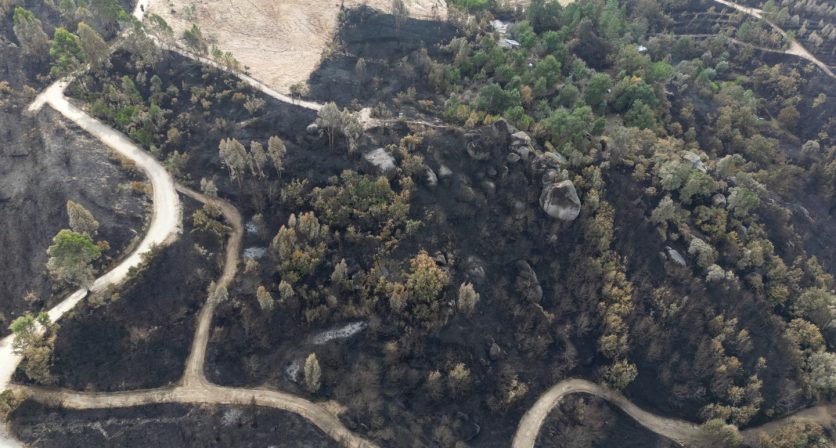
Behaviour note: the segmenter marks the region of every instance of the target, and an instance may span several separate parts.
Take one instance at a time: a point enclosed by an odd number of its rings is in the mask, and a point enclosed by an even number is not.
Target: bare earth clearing
[[[222,50],[231,52],[244,66],[248,67],[250,75],[276,90],[287,93],[291,85],[306,81],[319,62],[337,27],[337,16],[341,5],[340,0],[322,0],[318,1],[298,0],[277,1],[273,0],[153,0],[147,12],[160,15],[171,25],[177,36],[194,24],[198,25],[206,38]],[[446,3],[442,0],[404,0],[411,16],[417,18],[446,18]],[[343,2],[346,8],[365,5],[389,12],[392,0],[348,0]]]

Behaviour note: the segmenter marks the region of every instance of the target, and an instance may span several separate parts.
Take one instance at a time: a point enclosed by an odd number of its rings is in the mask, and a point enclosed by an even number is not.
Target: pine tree
[[[310,353],[306,359],[304,367],[305,383],[309,392],[314,393],[320,389],[321,385],[321,369],[315,353]]]

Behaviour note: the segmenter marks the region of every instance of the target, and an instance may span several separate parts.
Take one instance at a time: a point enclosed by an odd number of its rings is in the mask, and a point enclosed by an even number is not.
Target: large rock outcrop
[[[572,221],[577,218],[580,212],[581,204],[574,185],[571,180],[565,180],[555,183],[549,184],[543,187],[540,198],[540,205],[545,213],[554,218],[566,221]]]

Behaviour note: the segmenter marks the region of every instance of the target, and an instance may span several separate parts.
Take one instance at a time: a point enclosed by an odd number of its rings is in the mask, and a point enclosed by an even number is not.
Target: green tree
[[[836,316],[836,296],[825,289],[821,288],[811,288],[804,291],[795,302],[793,309],[794,314],[811,322],[823,330],[829,328]]]
[[[735,448],[741,445],[742,441],[742,437],[738,430],[735,426],[727,424],[722,420],[718,419],[712,419],[705,422],[700,428],[705,432],[708,440],[712,442],[710,446],[715,446],[727,448]]]
[[[50,75],[54,77],[60,77],[68,74],[77,69],[84,60],[84,53],[79,42],[78,37],[64,28],[60,27],[55,29],[52,45],[49,51],[49,54],[53,62],[50,71]]]
[[[334,102],[329,102],[322,107],[317,113],[316,123],[326,132],[329,142],[329,147],[333,149],[336,136],[342,127],[343,123],[343,115],[337,106]]]
[[[599,28],[603,36],[607,39],[611,41],[621,38],[624,34],[626,23],[626,6],[620,6],[618,0],[608,0],[599,18]]]
[[[701,239],[694,237],[691,241],[689,245],[688,253],[696,257],[698,265],[707,270],[716,261],[717,255],[716,251],[712,246]]]
[[[49,39],[47,35],[44,31],[40,20],[30,11],[20,6],[16,6],[14,10],[13,19],[13,30],[17,39],[20,43],[24,53],[30,56],[40,57],[46,53],[49,45]]]
[[[654,129],[656,126],[656,116],[655,111],[641,100],[637,100],[624,115],[624,120],[626,125],[643,129]]]
[[[558,79],[560,75],[561,65],[553,55],[550,54],[546,56],[536,64],[532,73],[535,79],[544,79],[548,89],[551,89]]]
[[[47,250],[49,257],[47,264],[47,268],[51,276],[57,280],[82,287],[89,288],[93,282],[93,275],[92,262],[99,258],[101,254],[101,250],[88,235],[81,234],[64,228],[53,238],[53,242]]]
[[[273,136],[268,139],[268,155],[277,174],[280,175],[284,170],[284,162],[287,151],[286,147],[282,139],[276,136]]]
[[[221,161],[226,166],[229,171],[231,180],[235,181],[240,185],[249,163],[249,157],[245,147],[233,137],[232,139],[223,139],[219,144],[219,153]]]
[[[332,283],[341,287],[347,285],[348,275],[348,267],[345,259],[341,259],[341,261],[336,264],[333,271],[331,275],[331,281]]]
[[[584,105],[576,108],[570,111],[564,108],[557,108],[548,118],[543,121],[543,124],[548,131],[551,138],[551,142],[557,147],[561,147],[566,143],[570,143],[577,147],[583,146],[583,141],[587,134],[591,132],[594,124],[594,117],[592,110],[589,106]]]
[[[29,313],[15,319],[9,327],[15,337],[13,344],[13,351],[23,357],[21,368],[27,377],[40,384],[49,384],[53,382],[53,377],[50,373],[54,343],[57,326],[52,323],[47,313],[43,312],[36,317]]]
[[[561,27],[560,19],[563,9],[557,0],[532,0],[527,11],[527,18],[534,30],[538,33],[551,30],[556,31]]]
[[[743,187],[732,187],[728,198],[727,205],[728,210],[732,211],[733,215],[738,218],[742,218],[747,216],[751,210],[757,208],[760,203],[758,195],[750,189]]]
[[[608,74],[604,73],[595,73],[588,82],[584,90],[584,99],[588,105],[598,112],[602,111],[606,108],[609,92],[613,85],[612,80]]]
[[[262,310],[269,312],[273,310],[275,305],[275,300],[267,289],[263,286],[258,286],[256,293],[256,297],[259,304]]]
[[[504,90],[496,83],[486,85],[480,89],[476,103],[478,108],[493,114],[498,114],[508,109],[520,104],[520,95],[517,90],[509,91]]]
[[[118,20],[126,14],[118,0],[89,0],[89,9],[95,19],[95,24],[99,32],[103,34],[111,33],[116,31],[118,27]]]
[[[626,360],[619,360],[602,369],[602,375],[605,382],[611,387],[618,390],[622,390],[634,380],[638,373],[635,365]]]
[[[261,143],[251,140],[249,156],[249,166],[251,174],[255,177],[262,179],[265,177],[265,168],[267,167],[268,157]]]
[[[436,328],[443,324],[442,317],[442,309],[441,292],[448,282],[449,278],[447,273],[438,267],[434,259],[425,251],[421,250],[418,255],[410,260],[410,270],[406,274],[405,284],[396,283],[392,285],[392,296],[390,300],[394,310],[404,315],[408,320],[419,324],[427,328]]]
[[[361,84],[365,81],[367,67],[366,69],[366,62],[364,58],[360,57],[356,62],[354,72],[358,82]]]
[[[110,51],[108,46],[99,33],[84,22],[80,22],[78,26],[77,31],[79,38],[79,42],[83,51],[91,65],[94,69],[105,66],[108,62],[109,55]]]
[[[809,371],[808,377],[811,388],[816,394],[826,397],[831,397],[836,391],[836,353],[822,351],[811,354],[807,362]]]
[[[471,283],[467,282],[460,285],[458,292],[458,297],[457,306],[460,312],[470,315],[474,310],[480,298],[480,294],[476,291]]]
[[[687,204],[690,203],[693,197],[706,197],[714,193],[717,188],[717,183],[711,176],[698,170],[693,170],[680,190],[680,197],[683,202]]]
[[[208,52],[208,46],[200,28],[194,23],[191,28],[183,32],[183,38],[188,48],[200,55],[206,55]]]
[[[320,365],[315,353],[311,352],[306,359],[304,367],[304,377],[306,387],[310,393],[315,393],[321,388],[321,370]]]
[[[69,226],[72,231],[92,237],[96,234],[100,224],[95,219],[91,212],[81,205],[68,199],[66,206],[69,219]]]

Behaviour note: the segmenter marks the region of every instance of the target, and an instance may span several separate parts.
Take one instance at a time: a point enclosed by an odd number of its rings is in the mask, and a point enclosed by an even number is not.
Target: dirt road
[[[166,403],[228,405],[248,405],[252,404],[279,409],[295,413],[307,419],[343,446],[349,448],[375,448],[377,445],[352,433],[332,414],[319,405],[297,396],[272,390],[262,389],[245,389],[224,387],[208,384],[138,391],[109,393],[91,393],[13,386],[16,391],[29,394],[33,400],[48,403],[60,403],[63,407],[71,409],[94,409],[131,407],[149,404]]]
[[[248,405],[253,404],[280,409],[295,413],[307,419],[343,446],[351,448],[375,448],[374,444],[348,430],[335,415],[322,406],[297,396],[273,390],[232,388],[219,386],[209,383],[204,376],[203,369],[211,322],[216,304],[208,298],[200,313],[191,352],[187,361],[184,375],[179,386],[148,390],[108,393],[89,393],[28,387],[13,385],[13,389],[30,395],[35,400],[60,404],[66,408],[77,409],[94,409],[128,407],[157,403],[170,403],[232,405]],[[181,185],[177,185],[178,191],[200,202],[217,206],[230,226],[230,234],[225,250],[225,265],[216,285],[226,287],[231,283],[236,273],[244,229],[241,215],[233,205],[221,199],[204,195]]]
[[[533,448],[546,418],[554,407],[558,405],[566,396],[577,393],[589,394],[605,400],[619,408],[645,428],[684,447],[704,446],[706,440],[705,435],[698,425],[686,421],[663,417],[644,411],[618,392],[583,379],[567,379],[548,389],[523,416],[520,422],[512,444],[512,448]],[[745,441],[751,445],[757,441],[760,434],[772,434],[791,420],[809,421],[824,426],[832,425],[836,419],[836,405],[828,402],[741,432]]]
[[[685,446],[690,445],[702,438],[702,433],[697,425],[684,421],[662,417],[646,412],[631,402],[619,393],[589,381],[578,379],[570,379],[561,382],[546,391],[524,415],[520,422],[512,444],[512,448],[533,448],[541,428],[550,411],[567,395],[578,393],[586,393],[603,399],[620,408],[644,427],[660,435]]]
[[[787,33],[775,23],[765,17],[763,10],[755,8],[744,6],[728,0],[713,0],[715,2],[742,12],[765,22],[778,32],[786,39],[790,39]],[[834,79],[836,76],[829,66],[824,63],[817,58],[798,42],[796,39],[792,38],[790,48],[782,51],[783,53],[800,57],[809,61],[823,70],[828,75]]]
[[[226,221],[231,227],[230,234],[225,250],[225,261],[222,274],[216,283],[217,287],[228,287],[236,273],[244,230],[243,222],[240,213],[232,204],[219,198],[206,196],[179,184],[176,188],[186,195],[205,204],[211,204],[218,208],[224,216]],[[186,387],[193,386],[205,386],[209,384],[205,377],[203,370],[210,329],[216,303],[208,298],[200,311],[197,327],[181,384]]]
[[[115,267],[95,280],[90,290],[95,293],[118,284],[127,278],[130,269],[140,265],[144,256],[157,246],[165,245],[174,240],[181,230],[181,207],[174,185],[173,178],[157,160],[132,143],[126,136],[89,116],[68,102],[63,93],[65,82],[58,82],[49,87],[37,98],[29,111],[35,111],[47,103],[71,121],[135,164],[149,179],[153,188],[152,200],[153,206],[150,224],[144,237],[137,247]],[[12,336],[8,336],[0,342],[0,390],[5,390],[20,360],[12,351]],[[50,318],[55,322],[89,294],[81,288],[48,311]]]

